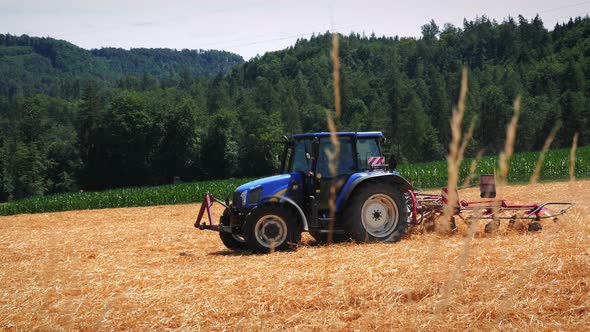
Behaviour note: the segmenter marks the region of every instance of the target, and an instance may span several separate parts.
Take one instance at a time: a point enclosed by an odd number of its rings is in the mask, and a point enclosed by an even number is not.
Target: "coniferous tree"
[[[117,186],[136,186],[147,182],[149,174],[149,152],[152,147],[154,137],[151,135],[153,122],[145,104],[145,100],[135,93],[123,93],[113,98],[106,116],[104,141],[105,146],[103,159],[110,165],[107,169],[103,169],[104,176]]]
[[[12,190],[11,186],[12,184],[12,180],[10,176],[9,169],[10,159],[7,147],[7,143],[4,137],[0,135],[0,202],[6,202],[11,196]]]
[[[237,176],[257,176],[272,172],[274,147],[268,143],[282,135],[303,131],[326,131],[326,112],[334,112],[330,32],[299,40],[289,49],[268,53],[230,70],[236,60],[224,52],[155,50],[139,49],[128,51],[118,49],[82,50],[66,42],[26,36],[0,35],[0,200],[81,189],[101,189],[119,186],[167,183],[179,176],[183,180]],[[466,102],[465,129],[472,118],[478,117],[477,128],[467,150],[468,157],[484,148],[486,154],[495,154],[502,148],[506,125],[512,113],[512,104],[517,95],[522,98],[521,117],[515,149],[519,151],[540,149],[549,131],[561,120],[563,124],[552,147],[568,147],[575,130],[580,133],[579,145],[590,143],[590,95],[587,88],[590,71],[587,50],[590,18],[575,18],[548,31],[540,18],[510,17],[501,22],[483,16],[465,21],[460,28],[447,23],[441,28],[433,21],[423,25],[421,38],[380,37],[354,33],[340,38],[342,118],[337,123],[339,130],[381,130],[390,139],[384,153],[397,155],[399,161],[413,162],[443,159],[450,139],[449,123],[450,113],[458,98],[463,66],[469,69],[469,90]]]
[[[107,165],[103,161],[104,141],[103,114],[101,113],[102,105],[98,91],[97,84],[93,81],[88,81],[83,89],[81,106],[79,111],[78,130],[78,149],[82,164],[81,174],[79,176],[81,184],[84,188],[100,188],[103,181],[100,176]]]
[[[43,152],[41,148],[41,143],[44,129],[41,120],[40,100],[36,99],[24,105],[24,113],[21,121],[19,125],[19,131],[21,140],[16,145],[14,164],[13,178],[15,182],[13,198],[22,198],[32,196],[39,196],[44,194],[46,188],[44,183],[46,166],[43,162]]]

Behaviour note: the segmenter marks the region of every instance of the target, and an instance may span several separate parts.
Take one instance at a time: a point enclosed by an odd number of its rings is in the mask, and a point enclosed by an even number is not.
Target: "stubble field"
[[[509,231],[494,235],[476,234],[472,239],[467,237],[464,225],[455,235],[423,234],[415,230],[397,244],[344,244],[318,247],[307,235],[297,251],[260,255],[227,252],[215,232],[199,232],[191,225],[198,210],[198,204],[80,211],[0,217],[0,330],[237,330],[241,331],[258,330],[424,330],[469,329],[586,330],[590,322],[590,180],[502,187],[498,194],[512,202],[574,201],[577,205],[557,223],[544,221],[544,230],[539,233]],[[462,197],[474,199],[479,192],[475,188],[460,191]],[[218,217],[222,210],[218,207],[214,211]]]

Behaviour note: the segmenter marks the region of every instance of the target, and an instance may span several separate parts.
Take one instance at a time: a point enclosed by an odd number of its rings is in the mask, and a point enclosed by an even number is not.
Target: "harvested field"
[[[398,244],[344,244],[317,247],[306,235],[303,245],[296,251],[266,255],[227,252],[215,232],[198,232],[192,224],[199,205],[183,205],[82,211],[0,217],[0,329],[7,330],[155,330],[173,329],[196,330],[381,330],[404,329],[419,330],[474,329],[587,330],[590,322],[590,180],[499,188],[499,195],[513,202],[573,201],[577,204],[558,224],[544,220],[544,230],[539,233],[502,232],[499,236],[477,233],[473,240],[465,237],[466,231],[451,235],[423,234],[414,231]],[[477,188],[460,191],[462,196],[477,197]]]

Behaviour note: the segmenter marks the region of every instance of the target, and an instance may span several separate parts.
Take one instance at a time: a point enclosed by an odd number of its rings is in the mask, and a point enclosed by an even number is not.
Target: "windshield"
[[[287,173],[298,172],[302,172],[306,173],[312,170],[312,160],[307,160],[306,153],[312,154],[312,140],[299,140],[294,142],[292,146],[289,150],[288,156],[289,164],[287,168]]]

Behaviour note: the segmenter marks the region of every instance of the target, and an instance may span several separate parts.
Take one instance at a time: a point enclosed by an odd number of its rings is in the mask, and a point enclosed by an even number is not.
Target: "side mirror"
[[[398,164],[397,161],[393,155],[392,155],[388,157],[389,161],[389,165],[391,170],[395,170],[396,169]]]

